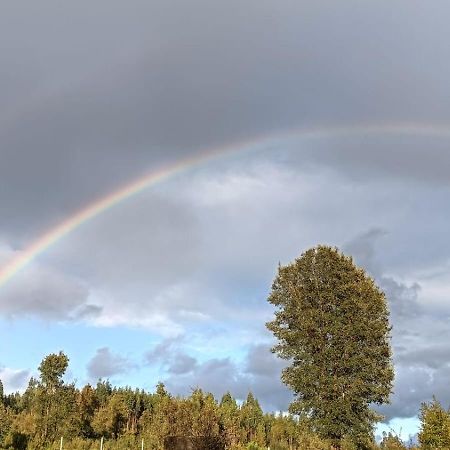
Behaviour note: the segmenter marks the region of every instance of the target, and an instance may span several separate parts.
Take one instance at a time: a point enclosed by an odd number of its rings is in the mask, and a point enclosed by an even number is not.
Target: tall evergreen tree
[[[286,266],[280,266],[268,301],[276,307],[275,318],[266,325],[279,340],[273,350],[281,357],[291,361],[291,365],[282,371],[282,380],[295,392],[295,400],[291,405],[291,411],[309,420],[315,431],[338,447],[343,437],[350,437],[362,447],[373,436],[373,426],[378,417],[371,409],[370,405],[388,402],[393,380],[393,368],[391,360],[389,314],[384,294],[363,270],[355,266],[351,258],[344,255],[335,248],[320,245],[305,252],[293,263]]]
[[[221,432],[224,437],[225,442],[227,447],[231,447],[237,443],[239,439],[240,426],[239,407],[236,401],[228,391],[226,394],[224,394],[220,402],[219,409],[221,429]]]
[[[95,413],[99,406],[99,401],[97,397],[94,389],[89,385],[84,386],[78,394],[77,402],[78,410],[79,433],[84,437],[90,438],[94,436],[94,432],[92,426],[92,421]]]
[[[249,392],[246,399],[243,404],[240,412],[242,429],[244,433],[244,441],[249,442],[253,442],[264,445],[265,426],[264,421],[263,412],[258,401],[254,396],[252,392]]]

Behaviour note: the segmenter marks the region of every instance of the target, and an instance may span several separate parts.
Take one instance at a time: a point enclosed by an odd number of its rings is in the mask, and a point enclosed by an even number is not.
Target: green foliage
[[[245,442],[253,442],[260,445],[264,444],[265,427],[263,413],[258,401],[255,398],[250,391],[246,400],[243,404],[241,410],[241,427],[244,432],[243,438]]]
[[[95,391],[95,395],[98,401],[101,406],[104,406],[107,402],[112,393],[112,387],[109,381],[108,380],[104,381],[100,379],[97,383]]]
[[[259,446],[258,444],[254,442],[247,443],[246,450],[265,450],[264,448]]]
[[[6,436],[7,436],[11,427],[11,416],[6,408],[1,402],[0,405],[0,441],[4,440]]]
[[[449,412],[444,410],[439,402],[434,397],[431,403],[423,403],[421,407],[420,417],[421,421],[421,429],[419,435],[419,440],[421,447],[426,450],[437,449],[450,449],[450,416]]]
[[[57,354],[51,354],[44,358],[39,367],[40,377],[42,386],[48,389],[54,389],[62,384],[62,378],[68,366],[69,358],[61,351]]]
[[[159,382],[156,387],[156,395],[160,396],[161,397],[165,397],[169,396],[168,392],[167,392],[164,384],[165,383]]]
[[[384,433],[383,438],[380,444],[380,448],[386,450],[406,450],[406,447],[398,436],[390,432],[391,433]]]
[[[336,448],[331,441],[319,437],[309,419],[289,414],[279,415],[264,413],[254,395],[250,392],[241,406],[229,392],[218,403],[212,394],[196,389],[187,397],[175,397],[169,394],[162,383],[158,385],[155,394],[127,387],[116,388],[106,381],[100,381],[95,388],[87,385],[80,389],[63,382],[62,364],[58,368],[47,364],[47,369],[55,375],[52,382],[44,382],[43,378],[30,380],[27,390],[22,394],[11,394],[4,397],[4,404],[0,406],[0,450],[59,450],[61,435],[64,440],[64,449],[75,450],[98,450],[100,438],[104,437],[104,450],[118,450],[139,449],[143,438],[146,450],[162,450],[165,439],[184,436],[225,445],[226,450],[287,450],[332,450]],[[447,449],[445,440],[436,440],[436,435],[448,432],[448,413],[436,401],[422,407],[422,438],[433,436],[435,440],[425,443],[424,449]],[[369,438],[363,442],[354,441],[353,436],[347,436],[339,442],[341,450],[374,449],[401,450],[405,448],[398,438],[387,434],[378,448]],[[46,358],[45,361],[64,361],[64,356],[60,359]]]
[[[250,392],[241,406],[229,393],[225,394],[219,404],[212,394],[196,389],[187,397],[174,397],[169,394],[162,383],[158,384],[155,394],[129,388],[115,388],[107,381],[99,381],[95,389],[89,384],[80,389],[62,380],[68,364],[67,356],[60,353],[47,356],[41,363],[39,380],[32,378],[25,392],[4,397],[4,404],[0,404],[0,449],[17,450],[58,450],[63,436],[63,447],[72,450],[93,450],[99,448],[100,437],[104,438],[105,450],[126,450],[139,447],[143,438],[146,450],[163,450],[164,441],[186,437],[219,448],[242,450],[250,449],[257,450],[265,449],[269,446],[274,450],[313,449],[328,449],[317,436],[304,426],[293,415],[279,416],[264,413],[254,395]]]
[[[78,424],[76,420],[76,402],[77,392],[73,384],[65,384],[62,379],[68,365],[68,357],[61,352],[57,354],[52,354],[43,359],[39,367],[40,375],[39,381],[29,385],[27,403],[28,416],[23,422],[26,426],[19,425],[19,430],[26,435],[31,435],[29,446],[33,448],[41,448],[46,442],[51,442],[63,435],[72,436],[78,432]]]
[[[381,404],[388,401],[393,379],[393,369],[391,360],[389,315],[384,294],[363,270],[355,266],[352,260],[333,247],[319,246],[306,251],[293,263],[287,266],[280,266],[268,301],[277,308],[274,320],[266,325],[279,340],[274,350],[280,357],[292,361],[291,365],[283,371],[282,380],[295,392],[296,400],[291,406],[291,411],[307,419],[319,435],[339,446],[342,439],[348,435],[361,449],[371,445],[373,425],[379,417],[370,409],[370,404]]]
[[[93,420],[96,412],[100,405],[100,401],[93,388],[88,384],[80,391],[77,397],[78,422],[79,430],[80,435],[86,438],[91,438],[95,436],[93,425]]]

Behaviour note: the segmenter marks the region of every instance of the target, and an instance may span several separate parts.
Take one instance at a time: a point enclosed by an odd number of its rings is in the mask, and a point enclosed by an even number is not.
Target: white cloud
[[[28,383],[30,375],[30,371],[23,369],[14,369],[6,367],[0,367],[0,380],[2,381],[5,393],[10,393],[18,391],[24,391]]]

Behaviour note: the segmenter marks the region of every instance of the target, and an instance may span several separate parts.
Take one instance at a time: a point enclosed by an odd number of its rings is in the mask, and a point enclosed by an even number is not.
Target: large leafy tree
[[[314,430],[321,436],[332,441],[337,448],[345,436],[361,446],[373,436],[373,426],[378,417],[371,409],[371,405],[388,402],[393,380],[393,368],[391,360],[389,314],[384,294],[361,268],[356,267],[351,258],[344,255],[338,249],[325,246],[319,246],[308,250],[292,263],[286,266],[280,266],[268,300],[276,307],[275,318],[266,325],[279,340],[273,350],[281,357],[291,361],[290,366],[283,370],[282,379],[295,393],[295,400],[291,405],[291,410],[310,422]]]

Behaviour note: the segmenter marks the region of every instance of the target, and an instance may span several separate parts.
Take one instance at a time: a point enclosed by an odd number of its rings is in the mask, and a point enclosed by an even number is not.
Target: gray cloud
[[[421,348],[403,349],[396,354],[396,363],[410,367],[418,366],[427,369],[439,369],[446,366],[450,360],[450,347],[444,342],[438,342],[434,345],[422,346]]]
[[[155,346],[152,350],[148,351],[145,355],[145,360],[151,364],[155,362],[162,362],[166,361],[171,352],[178,349],[183,342],[183,336],[177,336],[179,337],[167,338],[163,340]]]
[[[199,387],[206,391],[211,392],[218,398],[227,391],[233,392],[238,398],[242,398],[248,385],[241,376],[235,364],[231,362],[228,357],[223,359],[212,359],[197,365],[196,370],[191,373],[183,375],[174,375],[166,379],[165,382],[171,392],[187,395],[194,388]]]
[[[381,288],[385,293],[390,307],[390,311],[395,322],[399,318],[416,316],[421,313],[421,308],[418,302],[418,294],[420,290],[420,284],[415,282],[410,285],[403,283],[388,275],[384,274],[377,260],[375,246],[378,239],[386,235],[387,232],[378,228],[372,228],[367,232],[360,235],[348,243],[344,247],[344,251],[353,256],[356,262],[367,270],[376,280]]]
[[[47,321],[53,320],[60,321],[71,321],[91,319],[99,315],[102,309],[100,306],[89,304],[89,289],[82,281],[44,264],[35,264],[7,283],[0,292],[0,314],[6,317],[14,319],[28,317],[37,317]],[[16,256],[11,250],[0,252],[0,261],[7,261]]]
[[[67,6],[58,9],[44,0],[41,9],[30,9],[26,13],[15,7],[8,7],[2,16],[0,40],[12,44],[0,48],[7,72],[3,79],[10,97],[2,112],[2,159],[9,162],[0,168],[0,177],[9,189],[0,189],[1,199],[8,229],[20,243],[38,226],[44,228],[58,217],[140,173],[143,167],[152,168],[163,159],[176,157],[199,148],[298,126],[358,122],[362,123],[399,120],[445,122],[450,112],[441,99],[447,97],[449,65],[444,63],[448,48],[447,27],[443,21],[449,6],[440,1],[425,9],[417,2],[379,3],[362,7],[351,0],[337,8],[331,1],[298,3],[283,1],[275,5],[269,1],[233,2],[211,8],[209,2],[198,0],[189,4],[179,1],[170,9],[161,1],[147,3],[135,0],[132,7],[124,8],[118,3],[100,1],[90,5],[88,16],[82,8]],[[315,160],[351,173],[373,173],[391,169],[428,178],[445,177],[447,157],[440,144],[426,141],[416,150],[407,145],[377,142],[364,142],[368,153],[360,151],[360,144],[341,150],[333,142],[328,150],[313,153]],[[424,23],[433,23],[433,33],[427,33]],[[23,218],[33,218],[33,225]]]
[[[287,362],[278,358],[271,352],[269,347],[265,344],[258,344],[250,347],[247,357],[247,361],[246,372],[254,376],[269,377],[275,378],[280,376],[282,369],[288,365]]]
[[[450,398],[448,394],[447,383],[449,372],[449,367],[440,367],[439,370],[430,370],[424,365],[414,364],[410,366],[401,364],[396,369],[396,382],[392,404],[379,408],[380,412],[386,416],[387,420],[397,417],[412,417],[417,415],[421,404],[432,400],[435,395],[447,408],[450,403]]]
[[[199,387],[206,391],[211,392],[219,399],[228,391],[238,399],[244,400],[250,390],[254,393],[266,411],[286,411],[293,396],[286,387],[282,385],[280,380],[281,370],[286,365],[272,354],[268,345],[262,344],[251,346],[247,353],[243,364],[238,364],[229,358],[212,358],[201,362],[186,353],[179,340],[167,339],[146,355],[149,363],[159,362],[167,368],[168,376],[164,381],[170,392],[182,395],[188,395],[192,389]]]
[[[137,366],[128,359],[128,358],[112,353],[108,347],[105,347],[97,349],[96,353],[89,362],[87,366],[88,374],[91,379],[108,378],[126,373]]]
[[[355,238],[344,246],[344,252],[349,254],[356,260],[357,264],[362,266],[374,276],[381,276],[379,264],[376,260],[376,256],[375,245],[377,240],[387,234],[385,230],[378,228],[373,228]]]
[[[6,367],[0,367],[0,379],[3,383],[4,391],[7,394],[18,391],[23,391],[26,387],[27,384],[30,377],[30,372],[27,370],[13,369]]]
[[[420,183],[426,186],[437,186],[448,185],[450,180],[448,173],[445,169],[450,162],[450,158],[447,151],[448,145],[448,138],[443,134],[439,137],[439,130],[434,137],[431,130],[431,136],[398,133],[398,135],[386,136],[381,133],[377,135],[367,135],[363,130],[360,136],[355,138],[333,139],[331,146],[329,140],[301,153],[300,158],[306,159],[315,165],[327,167],[352,179],[363,183],[373,179],[402,180],[406,183]],[[442,128],[447,128],[445,124]]]
[[[145,360],[148,365],[160,364],[164,366],[168,373],[176,375],[186,374],[191,372],[197,367],[197,360],[181,350],[182,345],[185,339],[181,336],[173,338],[167,338],[155,346],[154,349],[145,354]]]
[[[445,381],[448,377],[448,359],[450,355],[450,348],[448,344],[447,316],[438,315],[431,309],[425,307],[424,303],[420,301],[421,292],[420,283],[414,282],[408,285],[397,280],[393,277],[385,274],[379,261],[381,256],[377,250],[378,239],[389,234],[381,230],[374,228],[354,239],[345,246],[345,250],[353,255],[358,263],[367,269],[375,278],[377,282],[386,294],[391,309],[391,321],[393,325],[392,342],[394,353],[394,364],[396,373],[392,399],[392,404],[378,408],[389,420],[395,417],[411,417],[417,415],[421,403],[430,401],[434,394],[444,402],[450,403],[450,398]]]
[[[172,363],[168,368],[168,372],[175,375],[179,375],[191,372],[195,369],[197,363],[196,359],[189,356],[190,355],[182,354],[176,354]]]

